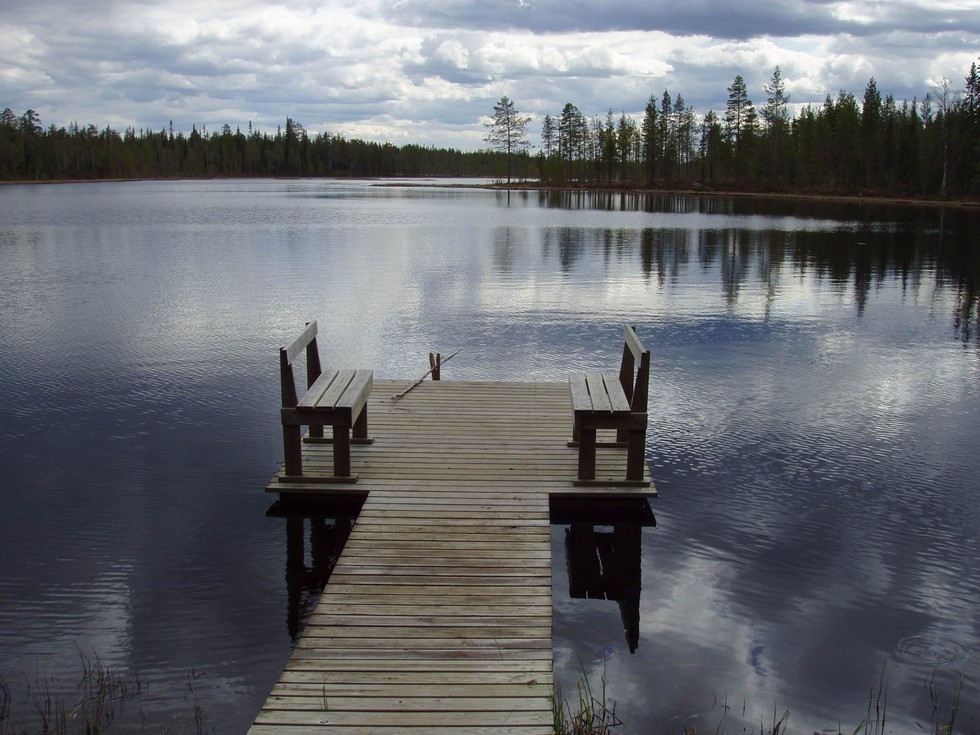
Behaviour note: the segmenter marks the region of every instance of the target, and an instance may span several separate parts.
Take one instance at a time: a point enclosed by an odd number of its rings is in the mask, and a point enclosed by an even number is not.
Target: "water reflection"
[[[821,727],[863,715],[861,699],[887,660],[895,719],[911,725],[912,695],[943,661],[947,677],[975,671],[980,642],[975,611],[980,592],[975,447],[978,441],[980,251],[975,247],[978,213],[951,209],[678,196],[555,194],[501,196],[493,192],[387,191],[352,182],[197,181],[3,188],[0,204],[0,508],[0,618],[0,673],[10,681],[24,671],[67,671],[94,644],[116,665],[149,673],[163,712],[184,701],[187,670],[208,668],[207,711],[234,731],[246,729],[289,653],[283,602],[297,599],[301,616],[319,582],[311,540],[334,532],[334,521],[302,520],[303,561],[283,578],[286,523],[262,517],[269,502],[259,490],[282,457],[272,401],[278,390],[274,351],[305,318],[330,314],[329,349],[388,377],[417,376],[429,350],[464,350],[452,364],[452,379],[564,380],[570,370],[589,369],[619,349],[620,324],[636,323],[653,349],[649,459],[660,491],[657,532],[645,532],[639,651],[627,656],[617,602],[555,597],[556,676],[565,650],[573,678],[610,646],[609,678],[633,730],[659,731],[661,712],[690,713],[687,696],[698,686],[708,704],[728,692],[760,707],[789,706]],[[555,570],[564,569],[564,528],[552,528]],[[977,711],[975,677],[967,681],[963,701]]]
[[[744,222],[740,227],[701,218],[685,227],[544,227],[537,232],[542,259],[554,262],[565,277],[601,267],[595,277],[622,278],[636,265],[647,280],[666,290],[677,285],[692,264],[703,277],[714,277],[728,315],[734,315],[744,302],[758,303],[761,315],[768,319],[779,305],[795,297],[804,288],[824,286],[852,302],[857,316],[864,316],[874,293],[898,287],[901,298],[941,304],[944,292],[949,292],[949,314],[955,336],[964,342],[980,339],[980,254],[974,246],[971,225],[966,213],[946,213],[935,226],[914,230],[905,223],[838,222],[809,229],[798,219],[789,230],[782,221],[778,226],[759,226],[759,222]],[[534,236],[516,228],[498,228],[494,235],[494,264],[499,275],[512,278],[516,275],[516,254],[533,252]],[[589,198],[583,191],[574,195]]]

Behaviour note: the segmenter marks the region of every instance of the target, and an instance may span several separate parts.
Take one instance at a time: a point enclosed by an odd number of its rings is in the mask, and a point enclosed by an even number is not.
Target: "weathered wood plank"
[[[339,372],[335,370],[326,370],[321,373],[300,400],[297,405],[297,409],[309,409],[315,407],[322,396],[336,380]]]
[[[334,574],[357,574],[412,575],[419,574],[419,567],[434,575],[454,575],[470,576],[486,574],[496,576],[531,576],[550,575],[549,561],[551,556],[542,549],[531,556],[526,564],[517,565],[514,559],[525,559],[523,555],[509,555],[489,553],[485,555],[473,554],[472,550],[456,565],[449,551],[423,549],[410,552],[365,548],[362,554],[352,555],[335,566]]]
[[[443,732],[451,732],[455,735],[549,735],[553,732],[550,726],[541,725],[517,726],[454,724],[451,730],[443,729]],[[421,725],[415,726],[403,725],[392,727],[387,725],[369,726],[363,724],[357,725],[345,725],[341,723],[332,723],[331,732],[361,735],[433,735],[438,732],[432,725]],[[248,731],[256,735],[295,735],[304,734],[310,731],[302,726],[257,724]]]
[[[529,540],[522,538],[517,534],[504,532],[496,533],[479,533],[457,534],[453,538],[431,539],[408,535],[403,532],[365,524],[353,541],[356,546],[371,546],[377,539],[386,538],[385,550],[407,549],[439,551],[465,549],[482,558],[505,558],[510,556],[526,554],[533,557],[536,552],[548,552],[547,540]],[[508,546],[511,542],[520,546]]]
[[[348,649],[338,649],[330,650],[308,647],[297,647],[291,659],[300,660],[304,659],[320,661],[320,666],[330,668],[335,661],[345,659],[358,662],[373,660],[380,661],[391,661],[396,660],[415,661],[421,658],[451,660],[480,659],[484,660],[505,658],[512,661],[523,660],[551,661],[552,657],[550,647],[546,650],[511,648],[505,650],[477,649],[466,650],[462,649],[420,648],[408,650],[395,648],[363,651]]]
[[[359,727],[366,727],[383,725],[397,728],[405,726],[428,726],[432,728],[442,728],[472,725],[477,716],[480,724],[486,726],[510,726],[551,725],[552,712],[549,705],[547,709],[476,712],[472,710],[464,712],[403,712],[399,713],[377,712],[347,712],[328,709],[313,712],[295,710],[261,711],[255,721],[259,724],[289,724],[310,726],[323,725],[339,725]]]
[[[324,596],[332,595],[343,596],[356,595],[359,600],[366,601],[391,599],[392,603],[407,604],[406,599],[416,600],[420,604],[448,604],[454,602],[465,604],[481,604],[481,600],[485,602],[498,602],[502,604],[532,603],[550,597],[550,590],[539,589],[518,591],[508,587],[484,586],[472,583],[464,587],[426,585],[423,589],[416,585],[403,586],[388,584],[346,584],[338,582],[325,591]],[[487,600],[483,598],[497,598],[494,600]],[[333,598],[325,597],[328,601]]]
[[[320,681],[375,681],[389,677],[405,676],[410,677],[399,681],[412,681],[411,677],[416,674],[420,677],[461,677],[459,681],[473,683],[482,680],[462,678],[469,674],[479,677],[486,677],[489,683],[509,683],[527,681],[542,682],[541,674],[547,674],[549,682],[552,668],[550,661],[542,660],[517,660],[509,661],[498,658],[466,659],[454,660],[419,657],[413,659],[399,660],[334,660],[326,670],[320,662],[298,660],[288,662],[283,677],[306,681],[310,675],[316,675]],[[310,666],[317,666],[315,671]]]
[[[305,328],[291,343],[282,349],[286,357],[287,363],[292,363],[295,357],[318,335],[317,322],[312,320]]]
[[[613,373],[604,373],[603,378],[606,394],[609,399],[612,412],[626,413],[631,410],[629,401],[628,401],[624,392],[618,376]]]
[[[303,637],[330,638],[372,638],[376,640],[411,638],[416,641],[428,638],[477,639],[499,639],[542,638],[540,627],[516,625],[512,619],[508,625],[498,624],[494,625],[486,624],[466,626],[444,624],[442,625],[404,624],[398,626],[361,624],[341,625],[323,618],[309,621],[312,624]]]
[[[437,691],[440,698],[461,698],[478,697],[508,701],[515,698],[551,696],[551,689],[547,684],[533,683],[501,684],[480,683],[474,684],[441,684],[435,691],[430,682],[395,684],[391,683],[337,682],[277,683],[272,692],[272,696],[287,697],[296,696],[341,695],[352,698],[413,698],[428,699]]]
[[[315,611],[309,619],[308,625],[326,628],[371,628],[378,635],[385,635],[381,628],[443,627],[456,629],[479,628],[490,630],[498,628],[510,630],[519,625],[520,629],[525,631],[548,627],[551,623],[550,615],[530,616],[518,623],[513,616],[476,614],[468,615],[439,615],[414,613],[408,612],[402,615],[390,613],[378,614],[349,615],[334,611]]]
[[[525,691],[524,696],[494,697],[482,696],[479,692],[474,696],[434,696],[430,688],[426,696],[419,687],[410,695],[356,696],[337,696],[347,692],[310,691],[292,692],[286,695],[274,694],[267,699],[263,710],[315,711],[332,713],[343,712],[368,712],[375,713],[426,712],[430,713],[459,712],[465,713],[478,712],[541,711],[548,700],[543,696],[530,696]]]
[[[608,412],[612,410],[607,391],[603,374],[590,372],[585,375],[587,385],[592,403],[592,410],[598,412]],[[577,405],[575,410],[579,410]]]
[[[421,650],[428,651],[475,652],[488,651],[513,653],[517,651],[537,651],[546,650],[550,656],[551,642],[547,636],[538,636],[534,638],[470,638],[460,637],[390,638],[335,636],[316,636],[307,631],[297,645],[297,650],[314,649],[318,652],[353,651],[367,656],[376,651],[407,653]]]

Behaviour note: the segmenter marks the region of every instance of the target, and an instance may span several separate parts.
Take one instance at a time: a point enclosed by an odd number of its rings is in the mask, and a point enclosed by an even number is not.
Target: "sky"
[[[558,115],[569,101],[587,116],[627,113],[639,120],[649,96],[679,95],[698,113],[723,111],[733,77],[741,74],[757,107],[765,103],[764,87],[778,64],[794,112],[807,103],[818,105],[842,89],[860,98],[872,76],[880,92],[900,100],[921,99],[947,78],[959,90],[972,62],[980,60],[980,0],[784,0],[776,4],[747,0],[592,0],[284,0],[274,3],[251,0],[143,0],[139,2],[56,0],[5,0],[0,19],[0,108],[37,111],[44,126],[91,125],[134,129],[217,130],[223,125],[272,133],[291,116],[311,134],[327,132],[352,138],[473,150],[484,148],[485,124],[501,96],[512,98],[518,111],[530,117],[529,138],[537,145],[544,115]]]

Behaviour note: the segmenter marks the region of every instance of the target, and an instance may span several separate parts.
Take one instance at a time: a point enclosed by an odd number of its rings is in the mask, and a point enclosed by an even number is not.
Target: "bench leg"
[[[284,470],[285,475],[290,476],[302,476],[301,427],[298,425],[287,425],[283,427],[283,434],[285,465]]]
[[[594,480],[596,472],[596,429],[579,429],[578,474],[578,480]]]
[[[368,438],[368,407],[366,403],[361,410],[360,414],[354,423],[353,430],[353,435],[354,439],[359,439],[363,440]]]
[[[628,430],[627,469],[626,479],[629,481],[642,481],[645,457],[645,430]]]
[[[351,476],[351,443],[350,428],[345,426],[333,426],[333,447],[334,475],[338,477],[347,477]]]

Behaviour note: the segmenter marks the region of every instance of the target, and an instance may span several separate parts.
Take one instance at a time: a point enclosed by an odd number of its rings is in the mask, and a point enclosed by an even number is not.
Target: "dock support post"
[[[301,427],[298,425],[283,425],[284,452],[285,462],[284,470],[284,474],[288,476],[295,476],[302,475]]]
[[[579,428],[578,480],[594,480],[596,475],[596,428]]]

